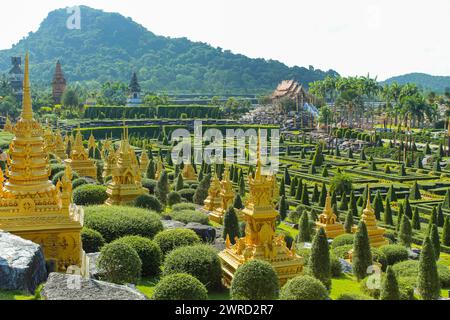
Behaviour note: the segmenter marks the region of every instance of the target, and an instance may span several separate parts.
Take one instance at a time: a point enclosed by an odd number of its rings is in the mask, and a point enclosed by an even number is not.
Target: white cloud
[[[16,0],[3,3],[0,13],[0,48],[7,48],[31,31],[36,31],[39,24],[51,10],[61,7],[83,4],[108,11],[118,12],[133,19],[155,33],[175,37],[185,36],[193,40],[204,42],[250,56],[277,59],[289,65],[313,66],[323,69],[333,68],[344,75],[361,75],[369,73],[383,79],[390,76],[411,72],[424,72],[439,75],[450,75],[450,43],[447,38],[450,27],[450,0],[435,0],[426,2],[422,0],[365,0],[316,0],[312,1],[290,0],[151,0],[81,0],[77,1],[57,0]]]

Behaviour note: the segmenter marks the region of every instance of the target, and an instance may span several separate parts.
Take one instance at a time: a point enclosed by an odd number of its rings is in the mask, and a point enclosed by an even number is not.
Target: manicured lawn
[[[151,298],[154,292],[155,287],[157,284],[159,280],[159,278],[142,278],[138,285],[137,284],[137,289],[149,298]]]
[[[10,291],[0,291],[0,299],[1,301],[12,300],[34,300],[35,298],[34,296],[30,296],[26,295],[22,292]]]
[[[364,294],[360,289],[360,285],[353,276],[348,274],[344,274],[341,278],[336,279],[332,279],[332,287],[331,291],[330,296],[333,300],[337,299],[341,294],[355,294],[364,295]]]

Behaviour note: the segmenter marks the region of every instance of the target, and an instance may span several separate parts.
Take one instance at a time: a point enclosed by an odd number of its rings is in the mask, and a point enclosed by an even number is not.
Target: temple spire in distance
[[[25,59],[25,67],[23,85],[23,92],[22,113],[22,118],[26,120],[32,120],[33,118],[32,104],[31,93],[29,75],[29,54],[27,51]]]

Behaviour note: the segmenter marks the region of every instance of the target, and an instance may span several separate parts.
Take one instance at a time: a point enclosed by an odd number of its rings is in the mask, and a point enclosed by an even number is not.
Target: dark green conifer
[[[404,214],[401,220],[401,224],[399,232],[399,240],[400,244],[408,248],[412,247],[411,246],[412,240],[412,229],[411,224],[409,218],[405,215]]]
[[[420,188],[417,182],[416,180],[410,190],[409,195],[411,200],[420,200],[422,199],[420,191]]]
[[[328,240],[324,229],[320,228],[315,237],[312,243],[311,252],[308,264],[308,270],[313,277],[321,281],[329,291],[331,288],[331,263]]]
[[[380,299],[382,300],[386,300],[393,301],[400,300],[400,293],[398,284],[396,276],[394,271],[391,266],[387,266],[386,274],[382,281],[382,284],[380,294]]]
[[[367,271],[369,267],[373,264],[370,243],[367,230],[366,224],[362,221],[359,222],[358,230],[355,235],[353,250],[353,257],[352,261],[353,267],[353,272],[359,281],[367,277]]]
[[[383,218],[384,218],[383,220],[384,224],[391,226],[393,226],[394,225],[393,220],[392,211],[389,198],[388,200],[387,198],[386,203],[385,212]]]
[[[299,221],[299,229],[298,242],[300,243],[311,242],[312,238],[311,233],[312,233],[311,226],[309,219],[308,213],[304,210]]]
[[[420,215],[418,208],[419,207],[415,207],[413,214],[412,222],[412,226],[414,230],[421,230]]]
[[[327,195],[327,189],[325,183],[323,183],[322,186],[319,202],[319,206],[321,207],[325,207]]]
[[[418,285],[418,290],[423,300],[435,300],[439,299],[440,295],[440,282],[437,267],[435,255],[433,245],[429,237],[425,237],[424,243],[423,244],[419,262]]]
[[[224,217],[223,223],[224,227],[223,234],[224,240],[226,240],[228,235],[232,244],[236,244],[236,238],[240,238],[239,222],[234,208],[230,207],[225,214]]]
[[[314,203],[318,203],[320,199],[320,194],[318,189],[318,185],[316,184],[315,184],[312,197],[311,201]]]
[[[345,231],[345,232],[350,234],[352,233],[352,229],[354,224],[354,217],[353,213],[351,209],[349,209],[347,214],[346,217],[344,225]]]

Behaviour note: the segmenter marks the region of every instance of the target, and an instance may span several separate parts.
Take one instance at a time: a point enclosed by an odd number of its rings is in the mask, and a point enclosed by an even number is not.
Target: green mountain
[[[384,83],[393,84],[391,83],[396,82],[400,84],[413,83],[417,84],[417,86],[427,91],[433,91],[437,93],[442,93],[450,90],[450,76],[435,76],[427,74],[421,73],[411,73],[409,74],[403,75],[390,78],[383,82]]]
[[[322,79],[327,75],[338,75],[332,70],[326,72],[310,68],[296,67],[290,68],[283,63],[273,60],[253,59],[199,42],[193,42],[185,38],[173,38],[157,36],[132,20],[117,13],[109,13],[83,6],[81,6],[81,30],[70,30],[65,26],[69,16],[65,9],[59,9],[51,12],[41,24],[37,32],[31,33],[10,49],[0,51],[0,72],[6,72],[10,67],[10,56],[23,56],[26,49],[30,51],[31,75],[34,82],[39,85],[50,85],[56,61],[60,59],[68,82],[77,82],[94,81],[100,83],[107,81],[129,81],[133,71],[137,71],[141,86],[146,90],[185,93],[254,93],[273,90],[280,81],[286,79],[294,79],[306,86],[311,82]]]

